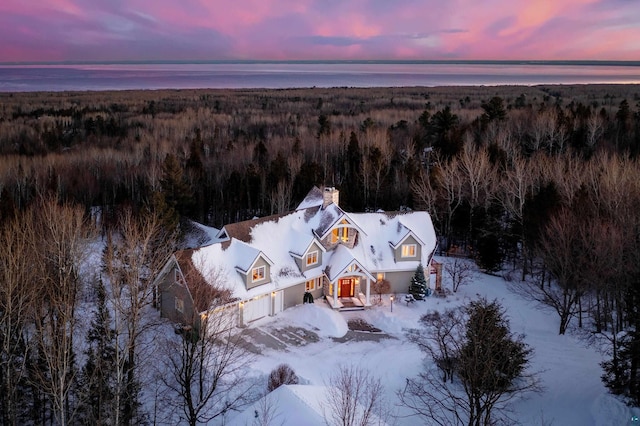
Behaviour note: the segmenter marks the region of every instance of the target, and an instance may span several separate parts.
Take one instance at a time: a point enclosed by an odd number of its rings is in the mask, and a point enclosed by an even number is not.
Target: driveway
[[[246,349],[251,352],[256,354],[260,354],[265,350],[287,351],[291,347],[299,347],[320,341],[321,337],[316,333],[317,329],[313,330],[306,328],[288,325],[286,326],[268,323],[264,325],[250,326],[241,331],[240,338],[244,343]],[[376,328],[361,318],[353,318],[348,321],[349,330],[344,336],[337,338],[330,338],[335,342],[342,343],[352,341],[379,341],[386,338],[394,338]]]

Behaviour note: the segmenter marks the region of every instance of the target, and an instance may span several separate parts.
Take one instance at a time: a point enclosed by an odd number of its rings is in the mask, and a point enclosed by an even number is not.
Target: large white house
[[[363,309],[371,305],[374,283],[379,280],[388,280],[392,293],[407,293],[411,278],[421,263],[427,272],[436,246],[436,237],[429,213],[421,211],[361,213],[348,213],[339,207],[339,191],[332,187],[320,188],[314,187],[296,210],[288,213],[226,225],[216,234],[216,243],[196,249],[181,251],[172,256],[156,279],[158,306],[162,315],[178,322],[192,322],[218,304],[215,299],[227,301],[224,307],[237,312],[239,325],[270,315],[274,315],[289,307],[303,303],[306,292],[310,293],[318,304],[324,299],[333,309]]]

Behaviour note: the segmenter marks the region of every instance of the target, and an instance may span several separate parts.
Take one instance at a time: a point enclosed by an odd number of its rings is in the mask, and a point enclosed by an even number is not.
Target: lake
[[[229,88],[236,89],[263,88],[346,87],[449,86],[537,85],[542,84],[640,84],[640,63],[606,63],[490,62],[404,62],[383,61],[379,62],[257,62],[163,63],[16,65],[0,65],[0,92],[66,91],[103,90]]]

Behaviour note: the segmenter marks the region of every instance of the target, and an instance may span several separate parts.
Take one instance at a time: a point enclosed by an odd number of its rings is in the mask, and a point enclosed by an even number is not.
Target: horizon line
[[[594,60],[590,59],[578,60],[530,60],[524,59],[520,60],[470,59],[362,59],[309,59],[287,60],[257,59],[228,59],[206,60],[175,60],[167,59],[165,60],[108,60],[100,61],[94,60],[34,61],[0,61],[0,66],[24,66],[47,65],[115,65],[194,64],[426,64],[445,64],[510,65],[581,65],[604,66],[640,66],[640,60]]]

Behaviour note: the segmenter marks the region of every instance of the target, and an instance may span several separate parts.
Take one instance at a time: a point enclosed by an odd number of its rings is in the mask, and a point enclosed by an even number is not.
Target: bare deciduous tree
[[[475,273],[475,267],[469,260],[456,257],[447,260],[444,264],[444,270],[448,275],[451,280],[453,292],[457,292],[460,286],[468,284],[473,280]]]
[[[581,247],[579,220],[574,213],[564,210],[550,220],[541,239],[538,250],[546,268],[555,280],[548,284],[543,281],[538,284],[522,282],[514,286],[514,290],[527,299],[552,308],[559,315],[559,334],[564,334],[572,317],[579,313],[579,302],[586,288],[581,278],[581,263],[586,262],[585,253]]]
[[[242,406],[247,402],[251,387],[246,381],[246,369],[253,357],[246,351],[244,342],[235,326],[238,318],[228,309],[212,310],[202,315],[198,326],[180,336],[175,336],[177,340],[170,340],[167,344],[166,362],[170,376],[162,379],[173,397],[169,399],[170,404],[182,412],[183,418],[190,425],[208,422]]]
[[[294,384],[298,384],[299,379],[292,368],[287,364],[279,364],[276,368],[272,370],[268,378],[267,391],[270,392],[282,385]]]
[[[323,409],[325,421],[329,424],[348,426],[363,426],[382,422],[389,414],[386,410],[384,399],[384,390],[380,379],[376,378],[364,369],[354,366],[341,366],[327,381],[327,399]]]
[[[193,303],[192,315],[184,320],[191,326],[181,334],[167,340],[164,351],[165,365],[168,376],[163,375],[162,380],[169,391],[168,396],[169,405],[181,413],[181,418],[191,425],[209,422],[243,406],[247,402],[255,384],[248,383],[245,372],[248,366],[254,359],[253,355],[247,351],[245,342],[236,326],[238,320],[236,310],[225,305],[229,300],[229,291],[224,288],[225,274],[218,269],[208,270],[204,264],[196,268],[192,263],[189,267],[183,261],[186,271],[185,277]]]
[[[15,218],[0,226],[0,295],[0,362],[0,424],[17,424],[19,414],[18,391],[20,384],[26,377],[25,364],[27,359],[29,346],[25,344],[24,337],[26,330],[32,323],[33,304],[37,294],[37,288],[34,284],[35,270],[33,266],[33,259],[38,255],[32,251],[36,246],[32,244],[35,237],[32,233],[33,228],[25,225],[21,220]]]
[[[33,340],[40,362],[34,372],[34,378],[37,385],[51,401],[53,415],[57,424],[65,425],[71,422],[76,407],[69,400],[77,372],[74,341],[78,319],[76,315],[77,304],[82,284],[79,272],[80,265],[87,254],[86,248],[91,231],[87,225],[81,208],[58,204],[55,199],[43,199],[37,209],[37,215],[33,212],[27,226],[33,226],[39,241],[32,244],[38,244],[41,254],[33,259],[42,294],[37,300],[34,313],[35,327]]]
[[[382,295],[385,294],[389,293],[391,286],[389,281],[385,279],[375,281],[372,286],[372,290],[378,295],[378,303],[382,303]]]
[[[145,348],[139,345],[143,336],[155,323],[152,315],[146,315],[148,310],[154,302],[154,290],[153,281],[174,250],[174,236],[166,233],[158,216],[149,212],[137,218],[128,210],[119,218],[118,231],[114,236],[109,234],[103,257],[104,270],[108,283],[109,294],[113,310],[116,376],[115,403],[114,422],[128,424],[141,418],[142,414],[139,410],[140,372],[138,368],[138,358],[149,355],[141,353]]]

